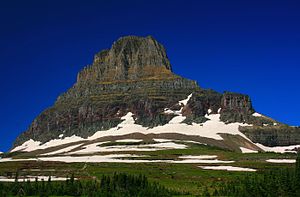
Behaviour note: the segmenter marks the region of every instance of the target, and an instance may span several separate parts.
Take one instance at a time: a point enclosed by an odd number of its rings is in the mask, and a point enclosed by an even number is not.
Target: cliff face
[[[43,112],[33,121],[28,130],[21,134],[16,140],[14,146],[17,146],[30,139],[37,141],[46,142],[52,139],[57,139],[59,135],[63,133],[65,137],[75,135],[83,137],[88,137],[100,130],[106,130],[115,126],[121,122],[120,118],[128,112],[132,112],[135,116],[135,123],[148,127],[153,127],[166,124],[175,116],[164,112],[166,108],[177,110],[181,108],[178,103],[192,93],[192,96],[182,111],[183,115],[187,117],[184,123],[188,124],[197,123],[201,123],[206,121],[205,114],[210,113],[220,113],[220,119],[226,123],[239,122],[252,124],[260,126],[264,124],[273,124],[273,120],[265,118],[259,118],[252,116],[254,110],[252,106],[250,98],[246,95],[227,92],[223,94],[210,90],[206,90],[199,87],[195,81],[189,80],[181,77],[173,73],[171,65],[167,57],[164,47],[151,36],[145,37],[128,36],[119,39],[114,43],[110,49],[102,51],[95,56],[92,64],[86,67],[78,74],[76,83],[67,92],[60,95],[54,105]],[[261,135],[258,131],[250,133],[244,132],[261,143],[267,141],[262,137],[252,137]],[[278,138],[277,144],[286,143],[285,139]],[[296,135],[300,135],[297,131]]]
[[[136,123],[146,126],[151,127],[167,123],[174,116],[162,113],[166,107],[171,107],[191,93],[200,90],[195,81],[188,80],[174,74],[166,54],[164,47],[151,37],[145,37],[128,36],[119,39],[112,45],[111,49],[102,51],[96,55],[92,64],[86,67],[78,74],[76,84],[65,93],[59,96],[57,100],[53,106],[43,112],[34,120],[29,129],[17,138],[15,145],[18,145],[29,139],[33,139],[43,142],[56,138],[62,133],[66,136],[77,135],[83,137],[87,137],[100,130],[105,130],[115,126],[122,121],[119,119],[129,111],[135,114]]]
[[[300,128],[298,127],[290,127],[286,125],[281,125],[279,126],[263,126],[245,127],[241,127],[240,130],[242,132],[250,139],[254,142],[260,143],[266,146],[276,146],[280,145],[281,146],[296,145],[300,144]]]
[[[113,44],[110,50],[105,50],[95,55],[93,65],[86,68],[78,74],[77,80],[77,84],[97,82],[106,82],[130,80],[140,80],[144,78],[157,77],[165,78],[172,77],[171,66],[166,54],[164,47],[156,41],[153,37],[149,36],[145,38],[133,36],[127,36],[120,39]]]
[[[238,122],[251,122],[251,115],[255,112],[252,106],[251,100],[250,100],[249,96],[235,93],[225,92],[223,95],[221,102],[221,114],[220,119],[225,122],[227,123]]]

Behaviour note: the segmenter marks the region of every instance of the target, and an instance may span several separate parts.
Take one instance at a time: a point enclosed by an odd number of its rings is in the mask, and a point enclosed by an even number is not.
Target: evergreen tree
[[[300,151],[298,151],[296,162],[295,175],[295,186],[298,193],[300,193]]]

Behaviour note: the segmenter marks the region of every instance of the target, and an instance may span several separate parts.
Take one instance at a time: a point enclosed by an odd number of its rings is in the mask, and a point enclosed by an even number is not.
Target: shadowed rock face
[[[168,123],[175,115],[163,113],[165,108],[177,110],[181,108],[177,102],[184,99],[193,92],[193,95],[183,110],[183,114],[187,117],[184,123],[189,124],[194,122],[199,123],[206,121],[205,115],[209,108],[213,113],[217,113],[221,107],[221,120],[227,123],[236,122],[244,122],[256,125],[273,124],[274,120],[266,118],[258,118],[251,115],[254,111],[249,97],[245,95],[233,93],[227,93],[221,94],[212,90],[206,90],[199,87],[195,81],[190,80],[180,77],[172,72],[172,68],[166,54],[165,48],[151,36],[146,37],[126,36],[118,40],[112,45],[111,49],[104,50],[95,55],[93,63],[80,71],[77,77],[77,82],[66,92],[59,96],[54,105],[41,113],[33,122],[28,129],[16,139],[14,146],[17,146],[30,139],[43,142],[46,142],[52,139],[57,139],[60,134],[64,133],[64,137],[75,135],[83,137],[88,137],[100,130],[106,130],[115,126],[121,122],[120,118],[128,112],[132,112],[135,116],[135,122],[146,127],[152,127]],[[265,142],[265,138],[260,136],[262,134],[256,131],[251,133],[251,137]],[[283,141],[286,145],[286,137],[282,142],[280,136],[276,142],[279,146]],[[259,137],[255,138],[255,133],[259,133]],[[297,131],[295,135],[300,135]]]
[[[247,135],[249,139],[250,139],[254,142],[260,143],[267,146],[273,146],[282,145],[280,146],[296,145],[300,144],[300,128],[298,127],[290,127],[286,125],[282,125],[278,126],[264,126],[244,127],[240,128],[240,131]]]
[[[250,122],[251,115],[255,112],[252,106],[251,100],[250,100],[249,96],[235,93],[225,92],[223,95],[221,102],[221,114],[220,119],[225,122],[227,123],[238,122]]]

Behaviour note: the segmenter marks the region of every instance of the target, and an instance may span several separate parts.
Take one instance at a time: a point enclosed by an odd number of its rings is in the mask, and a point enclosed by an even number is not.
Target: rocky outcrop
[[[229,92],[225,92],[223,95],[221,102],[221,114],[220,119],[225,122],[227,123],[238,122],[245,122],[249,123],[250,121],[251,115],[255,112],[252,106],[251,100],[250,100],[249,96],[241,94],[233,93]]]
[[[242,132],[250,139],[254,142],[262,144],[266,146],[282,146],[295,145],[299,145],[300,143],[300,128],[298,127],[292,127],[285,125],[280,125],[276,126],[261,126],[245,127],[241,127],[239,130]]]
[[[206,121],[205,115],[207,114],[210,109],[212,114],[213,112],[214,114],[218,113],[218,109],[222,106],[221,105],[222,94],[212,90],[206,90],[202,89],[193,93],[193,95],[187,104],[187,105],[183,110],[183,114],[187,117],[184,123],[191,124],[194,122],[197,123],[202,123]]]
[[[126,36],[116,41],[112,46],[110,50],[104,50],[95,55],[94,61],[92,65],[85,68],[78,74],[77,81],[78,84],[85,83],[102,82],[106,82],[130,80],[138,80],[151,77],[157,78],[158,77],[164,78],[173,77],[173,74],[171,70],[171,66],[166,54],[164,47],[153,38],[154,37],[149,36],[145,38],[133,36]]]

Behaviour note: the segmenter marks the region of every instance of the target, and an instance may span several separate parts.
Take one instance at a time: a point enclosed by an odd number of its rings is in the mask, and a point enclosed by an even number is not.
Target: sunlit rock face
[[[254,111],[250,98],[246,95],[227,92],[222,94],[212,90],[207,90],[199,87],[196,82],[179,76],[172,72],[172,68],[164,47],[151,36],[146,37],[126,36],[117,40],[111,47],[96,54],[92,63],[84,68],[78,73],[76,82],[69,90],[58,97],[54,105],[41,113],[32,123],[29,128],[16,139],[14,147],[30,139],[44,143],[61,135],[65,137],[76,135],[85,138],[92,135],[96,132],[116,127],[122,121],[121,117],[132,111],[135,123],[150,128],[166,124],[178,114],[165,112],[180,110],[180,115],[184,116],[182,124],[200,124],[207,121],[206,114],[220,114],[220,120],[226,123],[240,122],[259,126],[264,129],[269,125],[280,124],[270,118],[253,116]],[[258,129],[244,132],[258,142],[266,143]],[[185,106],[177,102],[184,99],[192,95]],[[280,137],[276,141],[277,145],[286,144],[286,136],[282,141]],[[300,138],[299,130],[293,137]]]
[[[115,42],[109,50],[104,50],[95,55],[94,61],[92,65],[85,68],[78,75],[78,83],[107,82],[129,80],[135,80],[146,79],[151,77],[158,78],[165,78],[174,77],[171,70],[171,66],[166,54],[165,48],[152,37],[148,36],[147,38],[132,36],[127,36],[121,38]]]

